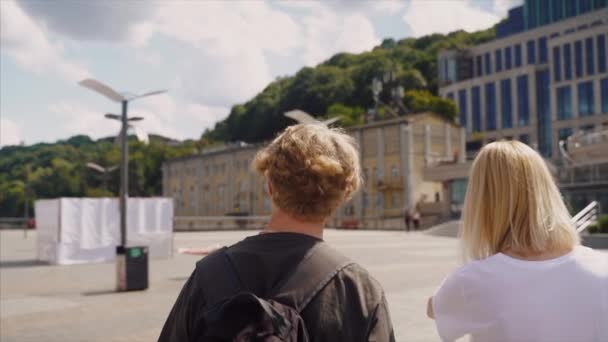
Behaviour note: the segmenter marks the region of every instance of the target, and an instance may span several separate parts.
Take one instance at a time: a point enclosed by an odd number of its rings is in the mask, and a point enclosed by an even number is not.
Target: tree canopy
[[[257,142],[271,139],[278,132],[292,123],[282,116],[284,112],[294,109],[300,109],[319,117],[334,117],[339,111],[343,119],[342,124],[346,126],[363,121],[354,117],[375,106],[371,88],[372,80],[392,71],[396,77],[395,82],[403,88],[407,95],[403,100],[411,111],[431,110],[452,119],[456,114],[456,108],[451,101],[437,98],[437,54],[441,49],[452,48],[460,48],[489,41],[495,37],[495,28],[485,30],[472,33],[457,31],[446,35],[434,34],[418,38],[408,38],[397,41],[393,39],[385,39],[381,44],[370,51],[358,54],[338,53],[316,67],[304,67],[293,76],[278,78],[253,98],[245,103],[233,106],[227,118],[217,123],[214,129],[205,132],[205,137],[213,140]],[[390,90],[386,86],[379,95],[380,100],[386,103],[390,102]]]

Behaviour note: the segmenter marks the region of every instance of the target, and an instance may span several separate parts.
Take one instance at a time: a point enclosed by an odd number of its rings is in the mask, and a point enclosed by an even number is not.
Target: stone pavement
[[[35,233],[30,233],[27,239],[18,231],[0,231],[0,341],[154,341],[182,285],[189,275],[198,257],[176,254],[170,260],[152,260],[150,264],[150,289],[141,292],[114,293],[115,264],[97,264],[62,266],[42,265],[36,262]],[[425,317],[426,301],[447,273],[457,266],[457,240],[450,238],[434,237],[419,233],[376,231],[343,231],[327,230],[325,238],[338,249],[369,269],[385,288],[398,341],[438,341],[433,322]],[[238,232],[176,233],[173,247],[202,247],[215,244],[230,244],[254,232]]]

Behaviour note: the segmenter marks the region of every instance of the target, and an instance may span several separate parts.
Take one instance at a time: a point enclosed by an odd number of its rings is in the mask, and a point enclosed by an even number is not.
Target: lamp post
[[[127,132],[129,119],[127,113],[128,107],[128,103],[134,100],[150,96],[161,94],[166,92],[166,90],[157,90],[139,95],[135,95],[128,97],[123,96],[113,89],[99,81],[94,79],[86,79],[79,82],[80,85],[96,92],[106,97],[115,102],[121,103],[122,107],[122,113],[120,119],[122,125],[120,134],[121,140],[121,166],[120,209],[120,221],[121,243],[122,247],[126,246],[126,215],[128,191],[128,155]],[[106,114],[107,118],[118,119],[118,115],[114,114]],[[141,120],[141,118],[135,117],[130,121]]]
[[[98,172],[102,174],[103,187],[107,192],[107,181],[108,179],[109,173],[117,169],[118,167],[119,166],[104,167],[100,165],[95,163],[90,162],[86,164],[87,167]]]
[[[120,120],[121,124],[120,138],[121,142],[121,180],[119,205],[120,211],[120,244],[116,250],[117,255],[116,259],[117,271],[117,291],[136,290],[142,290],[148,288],[148,274],[147,247],[127,247],[127,232],[126,228],[127,220],[128,174],[128,150],[127,131],[129,127],[129,121],[138,121],[143,118],[138,117],[134,117],[129,120],[127,113],[129,102],[141,98],[155,95],[165,93],[167,90],[159,90],[146,93],[139,95],[123,95],[106,85],[94,79],[86,79],[79,82],[80,85],[96,92],[106,97],[115,102],[121,103],[122,111],[121,115],[113,114],[106,114],[106,118]]]

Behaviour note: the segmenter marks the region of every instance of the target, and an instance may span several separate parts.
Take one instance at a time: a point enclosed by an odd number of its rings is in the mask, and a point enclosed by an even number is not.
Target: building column
[[[467,155],[466,146],[466,132],[465,128],[460,128],[460,145],[459,158],[458,162],[461,163],[465,163],[466,161],[466,153]]]
[[[354,208],[354,212],[355,216],[361,221],[364,215],[363,202],[363,196],[362,194],[364,190],[365,186],[364,184],[355,194],[352,201]],[[360,167],[363,168],[363,162],[364,148],[362,140],[362,135],[361,130],[355,130],[355,139],[359,147],[359,151]]]
[[[425,131],[424,132],[424,148],[425,166],[431,165],[430,164],[432,160],[432,155],[431,134],[431,126],[427,124],[427,125],[424,126]]]
[[[413,145],[413,128],[411,123],[406,124],[400,124],[400,151],[403,174],[403,186],[404,190],[403,195],[404,205],[408,208],[412,208],[413,204],[413,197],[414,193],[413,188],[413,164],[414,160]]]
[[[383,128],[381,127],[380,127],[376,129],[377,135],[377,149],[376,164],[378,175],[375,176],[379,175],[378,179],[384,179],[384,149],[385,145]]]
[[[452,145],[451,128],[451,124],[446,122],[444,125],[445,125],[445,157],[450,161],[453,157]]]

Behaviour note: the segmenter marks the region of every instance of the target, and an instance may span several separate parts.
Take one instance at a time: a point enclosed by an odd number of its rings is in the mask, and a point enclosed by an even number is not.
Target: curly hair
[[[348,201],[357,190],[362,182],[360,172],[359,154],[354,139],[339,129],[331,128],[321,124],[300,124],[289,127],[270,144],[258,153],[252,163],[258,172],[265,176],[272,186],[272,202],[283,211],[296,219],[304,221],[322,221],[331,215],[341,203]]]

